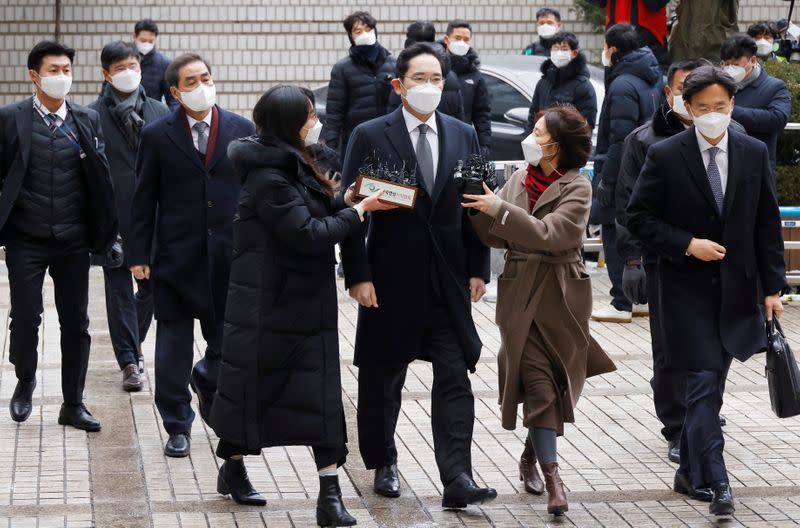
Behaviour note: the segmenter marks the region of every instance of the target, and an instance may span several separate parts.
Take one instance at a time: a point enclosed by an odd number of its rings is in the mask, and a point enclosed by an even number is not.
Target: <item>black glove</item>
[[[614,206],[615,202],[615,186],[612,186],[606,183],[601,179],[597,186],[596,191],[596,197],[598,204],[602,207],[607,207]]]
[[[633,304],[647,304],[646,280],[646,276],[640,257],[626,259],[625,266],[623,270],[622,283],[622,288],[625,295]]]

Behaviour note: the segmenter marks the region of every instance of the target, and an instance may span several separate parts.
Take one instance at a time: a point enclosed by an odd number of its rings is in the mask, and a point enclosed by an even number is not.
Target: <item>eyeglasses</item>
[[[443,77],[440,75],[435,75],[428,77],[421,75],[414,75],[411,79],[414,83],[419,84],[431,83],[436,84],[443,82]]]

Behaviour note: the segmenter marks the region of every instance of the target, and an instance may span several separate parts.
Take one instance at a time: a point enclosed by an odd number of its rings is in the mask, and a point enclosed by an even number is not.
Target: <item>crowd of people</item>
[[[454,510],[492,501],[498,493],[474,482],[471,455],[475,403],[468,375],[476,370],[483,345],[470,311],[490,282],[489,248],[505,249],[505,266],[498,280],[496,319],[502,337],[498,360],[501,426],[514,431],[522,403],[523,438],[518,472],[526,492],[548,495],[547,512],[563,516],[569,505],[559,470],[557,441],[574,415],[586,378],[614,371],[616,366],[591,335],[589,321],[628,322],[637,307],[649,306],[653,356],[653,398],[670,459],[677,464],[674,491],[710,503],[711,514],[732,515],[735,506],[724,461],[720,411],[731,358],[743,361],[766,347],[764,323],[783,312],[780,297],[786,286],[775,179],[776,142],[790,112],[787,85],[766,73],[761,61],[776,60],[777,27],[764,22],[721,40],[712,65],[707,51],[676,59],[667,43],[665,1],[608,2],[604,43],[605,95],[600,110],[578,37],[564,29],[559,11],[545,7],[536,13],[537,40],[522,53],[546,56],[530,108],[528,134],[521,144],[525,164],[500,188],[461,194],[452,175],[458,166],[491,148],[491,102],[468,20],[452,20],[440,41],[431,22],[413,22],[397,58],[378,41],[377,19],[358,10],[342,21],[351,49],[332,69],[324,124],[316,117],[314,92],[298,86],[276,85],[258,99],[250,121],[217,105],[211,64],[194,52],[168,60],[156,50],[158,27],[151,19],[137,22],[131,41],[111,41],[100,52],[101,94],[88,108],[68,101],[75,51],[60,42],[42,41],[30,49],[27,66],[35,95],[0,109],[0,242],[5,245],[11,301],[10,356],[18,381],[9,406],[13,421],[24,422],[32,414],[44,274],[50,270],[61,331],[63,403],[57,423],[92,432],[102,427],[83,402],[89,354],[88,283],[90,262],[103,266],[110,337],[127,392],[143,389],[142,343],[155,316],[155,403],[168,436],[163,454],[179,458],[191,454],[192,390],[202,418],[219,436],[217,490],[241,504],[267,504],[249,480],[243,458],[270,446],[310,445],[321,482],[316,514],[319,526],[356,525],[342,501],[337,472],[348,457],[337,335],[336,249],[339,245],[344,286],[359,305],[354,363],[359,368],[357,422],[360,456],[374,475],[374,493],[393,499],[402,495],[395,434],[408,365],[417,359],[432,363],[431,416],[435,457],[443,487],[442,506]],[[384,163],[412,168],[418,185],[414,208],[397,207],[377,194],[361,196],[355,186],[362,167],[378,153]],[[612,305],[595,308],[581,248],[589,223],[601,224]],[[194,320],[199,320],[206,347],[201,360],[193,364]],[[592,159],[595,173],[591,182],[579,172]]]

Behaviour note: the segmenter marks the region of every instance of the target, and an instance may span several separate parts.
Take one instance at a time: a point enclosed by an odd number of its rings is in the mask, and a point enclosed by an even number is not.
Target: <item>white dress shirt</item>
[[[719,170],[722,191],[724,196],[726,190],[728,178],[728,140],[729,136],[727,130],[723,137],[717,145],[711,145],[699,131],[695,128],[696,135],[704,166],[707,169],[710,162],[710,154],[709,149],[715,146],[719,149],[715,157],[715,161]]]
[[[189,127],[191,132],[193,141],[195,148],[199,150],[198,147],[198,131],[194,127],[194,125],[199,122],[187,114],[186,116],[188,120]],[[210,138],[210,130],[212,121],[212,117],[213,111],[209,109],[209,111],[202,121],[206,123],[208,127],[206,131],[207,135],[207,138]]]
[[[439,153],[439,144],[435,111],[425,123],[429,128],[426,137],[430,147],[433,160],[434,182],[438,171]],[[418,126],[424,123],[409,112],[404,106],[402,111],[413,149],[416,151],[416,147],[419,136],[419,131]]]
[[[39,99],[38,96],[34,96],[35,102],[36,107],[40,110],[40,114],[43,119],[49,127],[50,123],[46,117],[50,112]],[[61,106],[53,113],[57,115],[60,119],[60,124],[65,122],[67,115],[67,108],[66,101],[63,101]]]

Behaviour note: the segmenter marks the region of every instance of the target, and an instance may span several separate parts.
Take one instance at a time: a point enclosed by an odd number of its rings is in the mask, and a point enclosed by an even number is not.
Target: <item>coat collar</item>
[[[572,169],[567,172],[556,181],[558,185],[552,184],[544,191],[534,206],[531,215],[535,215],[536,212],[544,206],[554,201],[560,197],[563,187],[573,182],[579,175],[579,171],[576,169]],[[526,194],[524,180],[523,178],[521,188],[523,194]],[[525,196],[525,202],[527,205],[527,196]]]
[[[701,154],[694,125],[682,133],[681,142],[683,146],[681,153],[685,160],[695,183],[717,216],[726,219],[740,179],[735,161],[738,156],[735,152],[738,141],[729,129],[728,134],[728,177],[723,204],[722,214],[719,213],[709,182],[705,166]]]
[[[200,170],[209,171],[226,155],[225,148],[217,148],[217,145],[226,145],[230,140],[223,111],[216,106],[212,108],[213,115],[212,122],[212,128],[209,132],[209,140],[207,154],[212,157],[204,166],[196,150],[183,108],[179,106],[170,115],[166,122],[168,128],[167,135],[170,139]]]

